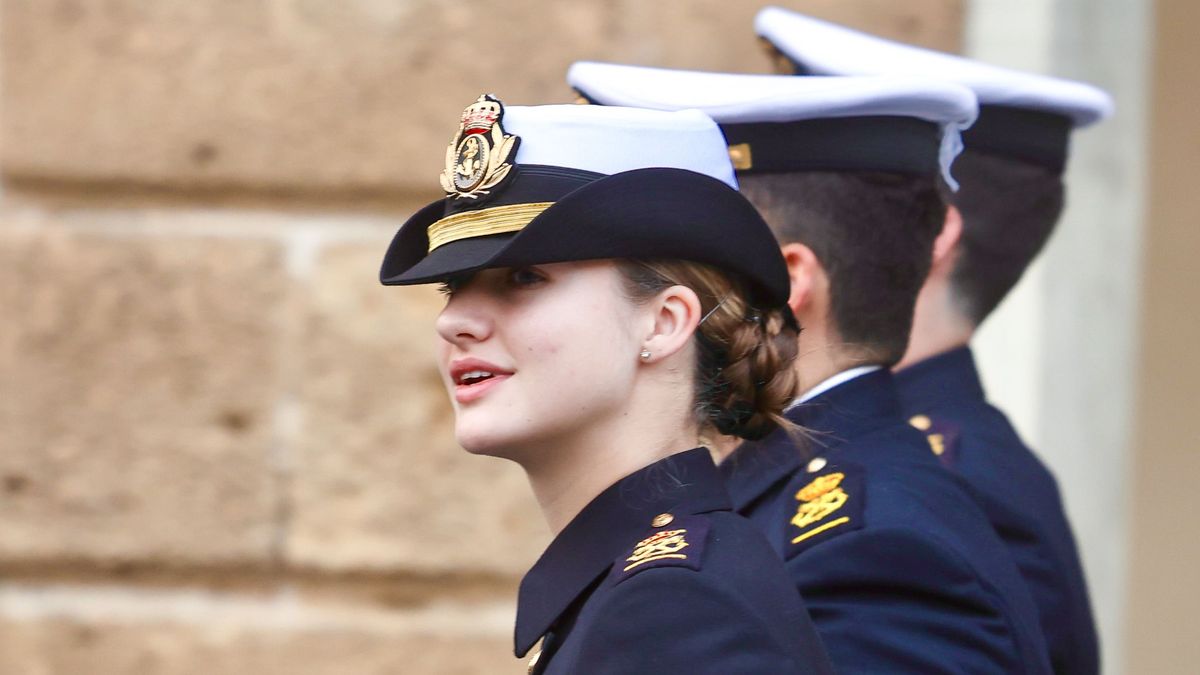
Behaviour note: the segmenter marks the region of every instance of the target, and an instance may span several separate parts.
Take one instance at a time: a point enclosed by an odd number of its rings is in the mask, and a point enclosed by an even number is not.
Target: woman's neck
[[[682,429],[650,431],[643,427],[626,423],[621,425],[623,432],[579,434],[536,452],[526,453],[529,458],[520,462],[525,469],[533,491],[549,527],[556,536],[576,515],[603,491],[623,478],[666,457],[696,447],[698,443],[695,430]]]

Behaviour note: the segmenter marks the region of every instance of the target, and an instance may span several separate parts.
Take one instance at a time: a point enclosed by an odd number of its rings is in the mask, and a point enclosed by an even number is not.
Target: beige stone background
[[[567,64],[583,58],[696,68],[767,72],[750,30],[758,4],[717,0],[513,1],[353,0],[0,0],[0,660],[0,674],[427,673],[436,675],[525,672],[510,653],[515,584],[548,540],[519,470],[496,461],[465,456],[450,436],[451,414],[430,359],[437,298],[428,291],[378,287],[376,267],[390,236],[408,214],[436,196],[442,149],[463,106],[484,90],[515,104],[569,101],[563,77]],[[798,0],[778,3],[914,43],[955,51],[963,47],[964,3],[959,0]],[[1132,648],[1158,650],[1157,642],[1138,638]]]

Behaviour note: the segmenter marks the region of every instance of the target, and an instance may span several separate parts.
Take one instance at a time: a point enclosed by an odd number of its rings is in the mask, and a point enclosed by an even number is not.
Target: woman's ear
[[[652,313],[652,327],[642,346],[641,360],[646,363],[657,362],[678,352],[687,346],[701,318],[701,302],[693,290],[685,286],[676,285],[663,290],[655,299],[646,305],[646,309]]]
[[[819,278],[824,275],[824,270],[814,252],[804,244],[798,243],[789,243],[780,248],[786,264],[790,281],[790,291],[788,303],[793,313],[798,316],[813,301]]]

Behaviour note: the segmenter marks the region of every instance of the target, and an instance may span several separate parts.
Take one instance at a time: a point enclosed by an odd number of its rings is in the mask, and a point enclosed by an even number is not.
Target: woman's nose
[[[464,291],[451,296],[435,323],[435,328],[442,339],[457,346],[464,346],[469,343],[486,340],[491,334],[493,324],[486,306],[485,298],[481,294]]]

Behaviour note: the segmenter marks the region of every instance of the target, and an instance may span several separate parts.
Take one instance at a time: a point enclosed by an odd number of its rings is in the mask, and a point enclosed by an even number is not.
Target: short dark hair
[[[1064,186],[1060,173],[1046,167],[979,151],[967,150],[955,161],[954,174],[961,187],[952,200],[963,216],[963,227],[958,256],[950,276],[951,290],[956,308],[974,325],[978,326],[999,304],[1017,283],[1029,265],[1045,245],[1060,217],[1064,204]]]
[[[946,206],[938,177],[886,172],[807,172],[755,174],[739,177],[743,194],[757,207],[782,244],[799,242],[811,248],[829,276],[832,320],[844,345],[870,362],[891,366],[906,352],[917,296],[931,267],[933,243],[945,220]]]

